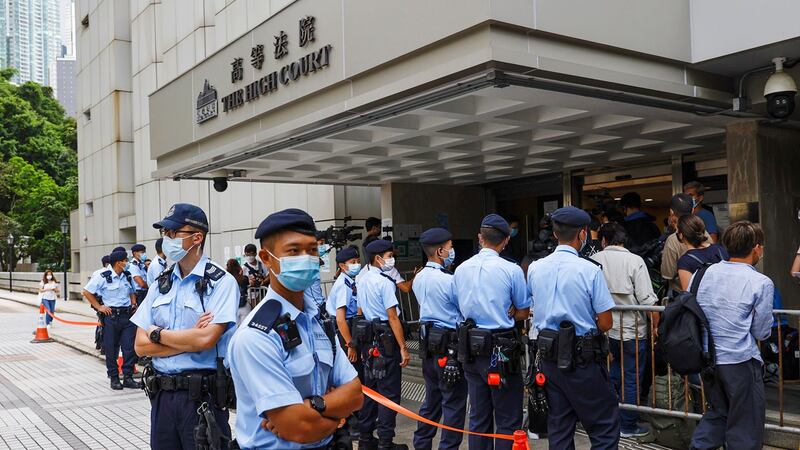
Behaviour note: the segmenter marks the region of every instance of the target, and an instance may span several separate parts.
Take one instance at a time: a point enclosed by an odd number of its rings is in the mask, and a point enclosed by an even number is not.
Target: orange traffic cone
[[[46,324],[46,315],[47,313],[44,304],[40,304],[40,308],[36,331],[34,339],[30,342],[35,343],[41,343],[54,342],[49,336]]]
[[[512,450],[529,450],[527,434],[524,430],[516,430],[513,435],[514,439],[512,446]]]
[[[120,350],[120,354],[118,357],[117,361],[118,369],[118,373],[123,376],[122,366],[123,362],[123,358]],[[134,363],[134,373],[138,373],[138,369]]]

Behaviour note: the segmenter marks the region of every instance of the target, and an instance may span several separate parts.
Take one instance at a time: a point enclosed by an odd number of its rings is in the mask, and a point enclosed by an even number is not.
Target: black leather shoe
[[[372,439],[366,438],[368,439],[358,439],[358,450],[378,450],[378,441],[373,437]]]
[[[141,389],[142,387],[141,383],[136,381],[131,377],[133,376],[127,376],[129,377],[124,377],[124,379],[122,385],[125,388],[137,389]]]
[[[121,390],[123,389],[123,385],[120,381],[119,377],[112,377],[110,381],[110,386],[112,390]]]
[[[390,440],[391,441],[380,441],[378,446],[378,450],[408,450],[408,446],[404,444],[397,444]]]

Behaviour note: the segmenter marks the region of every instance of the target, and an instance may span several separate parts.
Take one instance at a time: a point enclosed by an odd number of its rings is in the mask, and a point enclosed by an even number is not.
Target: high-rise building
[[[18,72],[13,81],[18,82],[33,81],[46,85],[50,85],[51,65],[61,54],[60,17],[58,0],[7,0],[0,2],[0,32],[4,38],[5,45],[0,49],[0,64],[4,67],[10,66],[16,68]]]
[[[60,48],[59,57],[71,56],[75,56],[75,4],[74,0],[58,0],[59,7],[60,37],[61,41]]]
[[[74,118],[76,117],[77,108],[76,101],[76,70],[77,62],[74,56],[70,55],[62,58],[57,58],[53,66],[54,69],[51,74],[51,86],[53,90],[53,94],[65,110],[66,114]]]

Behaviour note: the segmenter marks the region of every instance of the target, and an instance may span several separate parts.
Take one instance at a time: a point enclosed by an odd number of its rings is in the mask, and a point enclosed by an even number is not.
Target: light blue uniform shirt
[[[330,380],[334,388],[346,384],[357,378],[357,373],[338,344],[334,346],[337,352],[334,360],[331,343],[318,318],[318,308],[304,298],[304,310],[300,311],[288,301],[269,288],[266,296],[244,320],[231,341],[227,358],[235,384],[237,397],[237,408],[235,432],[238,443],[242,449],[298,449],[320,447],[330,442],[330,437],[311,444],[302,444],[282,440],[260,426],[265,412],[290,405],[303,403],[304,399],[314,395],[322,396],[327,392]],[[296,323],[303,343],[290,351],[284,350],[280,337],[272,330],[267,333],[248,325],[267,300],[277,300],[282,306],[281,316],[287,312]]]
[[[432,262],[428,262],[425,267],[416,275],[412,288],[419,305],[420,321],[430,321],[437,327],[455,329],[459,323],[463,322],[463,318],[459,309],[453,275],[445,271],[442,265]]]
[[[321,282],[318,277],[313,284],[304,291],[304,299],[307,301],[311,301],[319,308],[321,308],[323,303],[325,303],[325,297],[323,294],[321,286]]]
[[[454,279],[459,310],[464,318],[474,320],[478,328],[494,330],[514,328],[514,319],[509,317],[507,313],[512,304],[516,309],[530,308],[530,299],[526,295],[524,274],[519,266],[500,257],[496,251],[484,247],[480,252],[461,264],[455,271]]]
[[[595,316],[609,310],[615,306],[607,285],[605,277],[600,266],[579,257],[575,249],[566,245],[559,245],[551,255],[530,264],[528,271],[528,290],[533,306],[534,327],[539,331],[546,329],[558,330],[561,322],[568,321],[573,323],[577,335],[598,334]]]
[[[147,271],[146,282],[148,286],[152,286],[155,282],[156,278],[167,268],[167,262],[158,255],[155,260],[151,261],[150,266]]]
[[[148,294],[130,321],[146,331],[153,325],[169,330],[183,330],[193,328],[201,314],[205,311],[213,313],[212,323],[226,325],[226,330],[218,341],[216,347],[200,352],[187,352],[167,357],[152,357],[153,366],[159,373],[174,374],[189,370],[216,369],[216,356],[225,357],[228,344],[235,329],[239,299],[239,288],[236,279],[221,267],[214,263],[218,270],[225,272],[219,280],[211,281],[202,302],[195,288],[195,283],[204,276],[206,264],[211,261],[204,255],[189,274],[181,279],[179,266],[176,264],[171,275],[173,287],[165,294],[161,294],[157,283],[149,287]]]
[[[380,269],[372,267],[363,274],[358,280],[358,306],[362,308],[362,312],[365,318],[371,321],[377,319],[383,321],[388,321],[387,309],[398,306],[398,301],[396,295],[396,284],[393,279],[387,275],[382,273]],[[400,314],[398,307],[398,315]]]
[[[345,273],[341,273],[334,283],[329,293],[325,306],[328,313],[331,317],[336,317],[336,312],[340,307],[345,307],[345,318],[349,319],[356,315],[358,308],[356,286],[355,281]]]
[[[83,288],[94,295],[102,297],[104,305],[110,307],[127,307],[131,306],[130,295],[134,293],[134,289],[127,279],[123,271],[118,275],[111,269],[96,271],[90,280]],[[107,271],[110,271],[111,282],[109,283],[106,278],[101,275]]]
[[[774,284],[768,277],[758,272],[750,264],[723,261],[712,265],[707,269],[700,283],[696,297],[698,303],[708,319],[716,350],[716,361],[717,365],[734,364],[748,361],[753,358],[763,362],[757,344],[757,340],[765,340],[770,336],[773,323],[772,313],[774,297]]]
[[[136,290],[142,290],[133,278],[137,276],[141,277],[144,282],[147,282],[147,273],[143,262],[138,262],[135,258],[131,258],[128,268],[132,278],[135,291]]]

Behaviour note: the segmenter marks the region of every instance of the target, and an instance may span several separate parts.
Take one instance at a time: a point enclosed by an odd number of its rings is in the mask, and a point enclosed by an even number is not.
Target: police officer
[[[421,416],[437,422],[442,418],[442,424],[460,429],[464,427],[467,397],[467,386],[461,367],[456,358],[457,340],[456,328],[463,320],[458,304],[453,276],[446,268],[453,263],[455,256],[450,232],[442,228],[432,228],[422,233],[419,239],[428,261],[423,269],[416,275],[413,290],[419,304],[421,333],[420,352],[426,391],[425,400],[419,412]],[[414,436],[414,449],[431,449],[437,428],[420,422]],[[463,434],[444,430],[439,445],[439,450],[459,448]]]
[[[146,282],[148,287],[153,285],[156,279],[167,267],[167,262],[166,257],[163,252],[163,238],[158,238],[155,243],[155,247],[157,254],[157,258],[151,262],[150,266],[147,271]]]
[[[344,419],[361,406],[363,400],[360,383],[344,352],[336,344],[333,329],[324,327],[315,304],[304,300],[303,292],[319,274],[318,252],[313,218],[300,209],[287,209],[269,215],[259,226],[255,235],[261,246],[259,257],[269,269],[271,279],[266,296],[244,320],[231,341],[228,357],[237,392],[236,434],[238,443],[242,449],[312,449],[325,448]]]
[[[365,319],[370,322],[372,339],[368,339],[360,349],[365,366],[365,384],[391,400],[399,404],[401,395],[401,368],[407,366],[410,357],[406,344],[403,326],[400,320],[395,280],[386,274],[394,267],[393,244],[388,240],[378,239],[368,244],[366,249],[370,266],[370,270],[364,274],[358,282],[358,304],[362,311]],[[392,443],[395,435],[396,412],[376,403],[370,399],[366,399],[359,417],[360,423],[359,449],[406,449],[408,446]],[[372,436],[377,426],[378,443]]]
[[[208,222],[205,212],[195,205],[180,203],[173,206],[162,220],[152,225],[163,233],[162,249],[173,263],[156,280],[132,320],[139,328],[136,335],[136,351],[139,355],[152,357],[151,366],[145,369],[143,380],[151,402],[151,431],[150,444],[153,449],[193,449],[202,443],[196,442],[195,428],[213,431],[214,438],[204,443],[210,448],[226,448],[230,437],[227,406],[232,403],[232,383],[223,366],[228,343],[234,331],[239,298],[239,289],[235,278],[203,254],[208,231]]]
[[[141,244],[134,244],[131,248],[131,254],[132,258],[128,267],[128,270],[131,274],[134,285],[135,293],[137,297],[137,301],[141,302],[147,294],[148,286],[147,281],[147,270],[145,266],[146,254],[146,247]]]
[[[356,370],[360,381],[364,383],[364,374],[362,361],[357,347],[352,340],[352,328],[353,322],[359,314],[359,309],[357,303],[357,289],[355,279],[361,268],[359,253],[356,246],[350,246],[339,250],[336,255],[338,275],[325,302],[325,306],[329,319],[335,323],[341,347],[347,354],[348,359]],[[358,411],[352,417],[348,418],[347,427],[351,437],[357,438],[359,434],[358,427]]]
[[[134,350],[134,337],[137,329],[130,321],[132,307],[136,307],[136,299],[130,276],[125,270],[128,260],[126,251],[114,251],[109,256],[109,261],[111,268],[95,274],[86,285],[82,292],[93,308],[104,315],[103,345],[105,354],[107,372],[112,390],[120,390],[124,387],[128,388],[139,389],[141,385],[133,379],[134,366],[138,358]],[[117,362],[120,346],[122,350],[123,360],[122,371],[125,378],[120,383]],[[102,304],[98,301],[96,296],[102,297]]]
[[[618,399],[610,383],[606,365],[608,349],[604,333],[612,326],[612,317],[610,309],[614,306],[601,267],[596,263],[578,256],[587,239],[587,227],[591,220],[586,211],[570,206],[556,210],[552,215],[554,233],[559,244],[554,253],[531,264],[528,270],[528,287],[534,307],[534,326],[538,333],[537,341],[540,370],[546,378],[545,388],[549,403],[548,433],[550,449],[574,449],[574,433],[576,423],[579,419],[591,439],[593,449],[616,449],[619,441],[619,428]]]
[[[511,434],[522,427],[523,384],[521,370],[521,360],[522,350],[520,333],[515,328],[515,321],[523,321],[529,316],[530,300],[526,295],[524,275],[519,266],[498,255],[510,240],[511,228],[506,220],[496,214],[490,214],[482,220],[478,240],[482,250],[460,265],[455,272],[454,279],[459,310],[466,320],[459,332],[459,359],[464,362],[464,370],[467,381],[470,401],[470,431],[492,433],[494,419],[494,432],[501,434]],[[488,438],[470,435],[469,440],[469,449],[511,449],[511,441],[499,440],[494,443]]]

